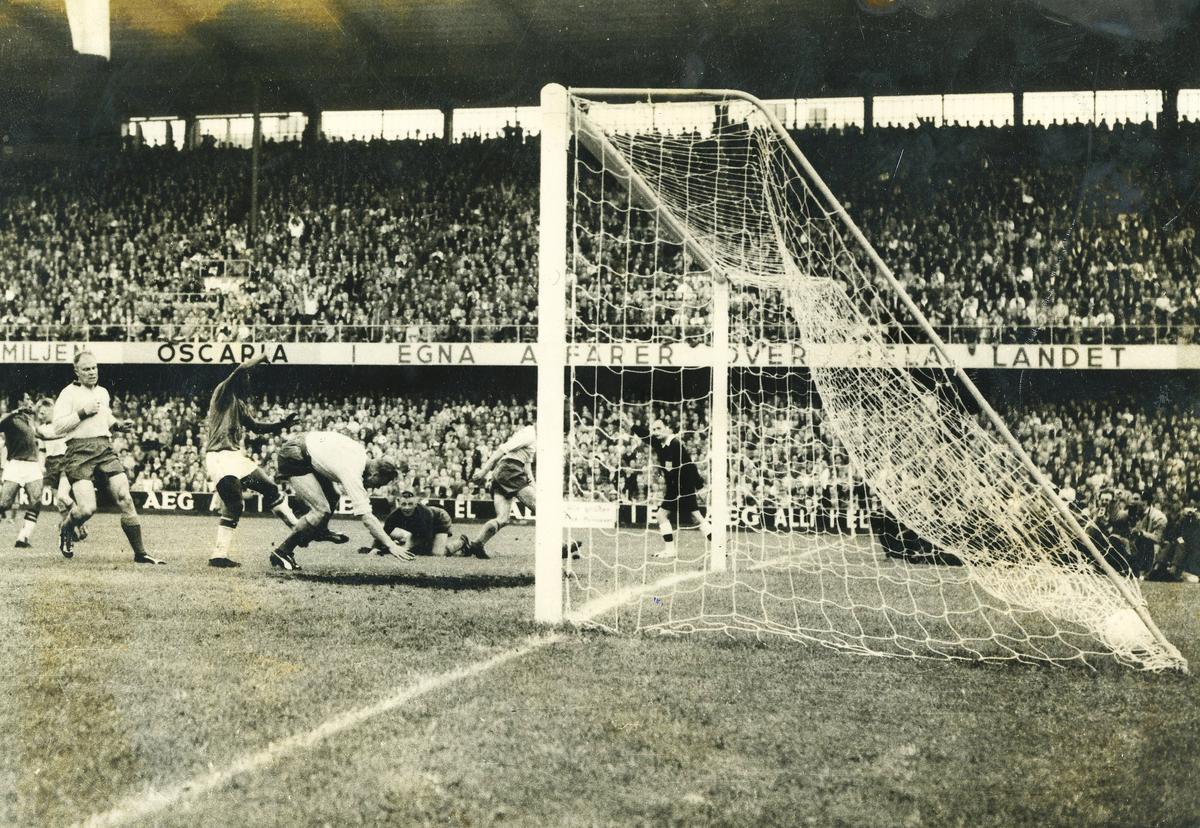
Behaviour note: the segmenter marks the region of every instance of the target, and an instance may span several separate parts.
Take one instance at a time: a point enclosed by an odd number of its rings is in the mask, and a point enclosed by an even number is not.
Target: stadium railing
[[[8,323],[0,326],[0,341],[11,342],[45,341],[236,342],[386,342],[390,343],[447,342],[477,343],[498,342],[532,343],[537,339],[536,326],[527,324],[476,324],[464,325],[423,323],[350,325],[307,323],[230,325],[218,321],[195,324],[151,324],[132,322],[97,325],[81,325]]]
[[[352,325],[312,323],[234,324],[218,321],[178,324],[150,324],[137,321],[99,325],[75,325],[10,322],[0,325],[0,342],[44,341],[265,342],[379,342],[396,343],[445,342],[480,343],[499,342],[536,343],[537,329],[534,324],[454,324],[418,322],[409,323]],[[1076,328],[1066,327],[933,325],[944,341],[953,344],[1126,345],[1135,344],[1174,345],[1200,343],[1200,329],[1191,325],[1159,325],[1141,326],[1119,325]],[[659,338],[666,326],[640,326],[629,327],[625,341],[641,341]]]

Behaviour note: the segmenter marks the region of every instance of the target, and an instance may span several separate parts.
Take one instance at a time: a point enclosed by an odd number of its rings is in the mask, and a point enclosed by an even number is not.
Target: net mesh
[[[779,635],[863,654],[1062,663],[1115,661],[1151,670],[1184,666],[1177,650],[1155,639],[1130,606],[1142,600],[1136,581],[1105,573],[1037,479],[973,404],[948,366],[913,368],[900,359],[912,348],[930,350],[917,319],[763,114],[743,101],[610,103],[573,97],[569,257],[570,424],[566,454],[568,499],[621,503],[619,527],[569,530],[583,553],[567,563],[569,611],[609,630],[707,631]],[[696,518],[663,497],[664,470],[645,436],[655,419],[678,436],[706,480],[727,479],[727,502],[707,509],[729,517],[724,568],[713,569],[712,542],[699,531],[677,531],[674,558],[655,557],[666,545],[657,522],[661,505],[675,528]],[[730,367],[715,359],[715,295],[728,283]],[[715,370],[728,371],[728,397],[713,399]],[[687,106],[683,122],[669,118],[674,106]],[[710,450],[717,436],[728,442],[727,452]]]

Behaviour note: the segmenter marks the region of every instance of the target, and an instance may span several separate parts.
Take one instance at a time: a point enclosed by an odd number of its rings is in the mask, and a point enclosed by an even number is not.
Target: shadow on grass
[[[340,586],[406,586],[453,591],[476,591],[528,587],[534,585],[534,577],[530,575],[499,575],[482,573],[463,575],[440,575],[409,573],[314,573],[300,571],[289,575],[293,579],[313,583],[321,583]]]

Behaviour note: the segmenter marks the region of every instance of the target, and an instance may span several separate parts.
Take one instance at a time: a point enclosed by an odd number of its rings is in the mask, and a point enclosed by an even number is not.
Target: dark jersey
[[[662,471],[668,492],[674,492],[682,494],[693,494],[703,487],[703,479],[689,453],[678,437],[671,437],[665,440],[652,435],[649,442],[655,457],[658,468]]]
[[[244,446],[245,426],[243,422],[242,401],[238,398],[235,388],[236,375],[232,375],[216,386],[211,397],[206,421],[205,452],[212,452],[230,450],[242,450]]]
[[[32,416],[23,411],[17,411],[0,419],[0,432],[4,437],[9,460],[32,461],[38,461],[37,437],[36,428]]]
[[[405,515],[397,508],[389,514],[384,523],[385,532],[389,534],[398,527],[412,534],[414,544],[431,540],[435,534],[449,534],[451,530],[451,518],[445,510],[437,507],[430,507],[424,504],[417,504],[411,515]]]

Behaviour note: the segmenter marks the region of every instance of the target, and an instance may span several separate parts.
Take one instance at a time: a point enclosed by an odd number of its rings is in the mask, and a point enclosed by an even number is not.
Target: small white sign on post
[[[576,528],[616,528],[618,515],[618,504],[609,502],[564,500],[565,526]]]

